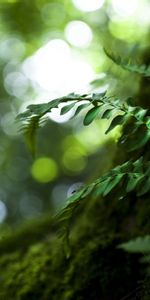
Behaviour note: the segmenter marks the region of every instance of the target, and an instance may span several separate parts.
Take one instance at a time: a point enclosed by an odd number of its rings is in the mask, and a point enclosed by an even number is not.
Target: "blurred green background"
[[[133,79],[129,80],[129,73],[112,64],[103,51],[103,47],[115,52],[120,53],[123,57],[130,56],[140,61],[140,55],[149,42],[148,36],[150,21],[150,6],[148,0],[128,0],[124,1],[116,0],[109,1],[99,0],[59,0],[55,1],[41,0],[1,0],[0,5],[0,220],[1,226],[6,225],[16,226],[25,220],[40,215],[44,212],[55,213],[63,206],[66,200],[76,189],[100,175],[110,167],[115,149],[114,143],[119,131],[114,131],[109,137],[104,134],[106,123],[98,120],[89,127],[84,129],[81,116],[74,120],[70,120],[72,112],[67,113],[64,117],[59,115],[59,109],[54,109],[49,115],[49,120],[46,126],[40,129],[37,138],[37,149],[36,158],[33,160],[24,142],[23,136],[18,132],[18,125],[15,120],[17,113],[21,112],[31,103],[41,103],[67,94],[71,92],[86,93],[91,91],[98,92],[109,90],[109,94],[126,97],[136,95],[140,80],[137,74],[131,74]]]

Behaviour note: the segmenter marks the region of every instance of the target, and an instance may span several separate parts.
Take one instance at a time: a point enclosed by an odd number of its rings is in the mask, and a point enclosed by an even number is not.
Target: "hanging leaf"
[[[139,159],[134,162],[133,161],[134,171],[136,173],[142,174],[143,172],[143,157],[142,155]]]
[[[100,100],[106,95],[107,91],[106,91],[102,93],[93,93],[92,96],[92,100],[96,101],[94,100],[98,101],[102,101]]]
[[[83,194],[85,190],[85,188],[82,188],[82,189],[74,193],[73,194],[72,196],[68,198],[67,203],[69,204],[79,200]]]
[[[107,134],[116,127],[116,126],[121,125],[125,122],[126,118],[126,115],[119,115],[115,117],[112,121],[109,127],[106,131],[105,133]]]
[[[108,184],[111,179],[108,177],[104,179],[103,178],[100,180],[98,184],[96,184],[94,192],[94,197],[102,196],[107,187]]]
[[[95,186],[95,184],[92,184],[88,186],[83,193],[82,192],[81,198],[85,198],[85,197],[89,196],[89,195],[93,190]]]
[[[139,185],[138,189],[137,196],[142,196],[150,191],[150,177],[146,178],[144,175],[143,182],[142,180],[141,185]]]
[[[150,139],[150,133],[149,131],[145,131],[145,127],[143,131],[142,128],[139,128],[139,132],[138,130],[137,135],[133,136],[134,137],[130,136],[131,141],[129,142],[131,143],[128,143],[127,151],[130,152],[138,149],[144,146]]]
[[[128,193],[134,190],[140,181],[142,180],[144,176],[142,174],[141,176],[136,174],[128,174],[128,182],[126,188],[126,192]]]
[[[101,119],[109,119],[112,115],[113,111],[112,108],[110,109],[106,109],[101,116]]]
[[[46,113],[51,111],[52,108],[57,108],[60,102],[60,100],[58,99],[54,100],[53,100],[47,103],[39,104],[35,104],[27,106],[27,109],[31,112],[37,115],[42,115]]]
[[[109,194],[112,190],[114,188],[119,184],[124,175],[125,174],[118,174],[116,175],[109,180],[111,181],[109,181],[105,190],[103,193],[103,196],[105,196]]]
[[[83,103],[79,106],[77,108],[74,116],[78,115],[83,109],[88,107],[89,105],[94,104],[95,106],[87,112],[84,121],[84,125],[89,125],[98,115],[102,119],[108,119],[115,115],[109,127],[106,131],[106,134],[115,128],[116,126],[124,124],[129,118],[130,120],[129,124],[124,128],[122,136],[119,143],[124,144],[126,151],[133,151],[142,147],[150,140],[150,129],[149,122],[150,124],[148,113],[150,111],[139,107],[132,106],[126,103],[121,103],[120,99],[114,98],[112,102],[112,97],[106,97],[105,93],[93,94],[92,96],[86,94],[80,95],[72,93],[67,96],[55,99],[47,103],[39,104],[29,105],[24,113],[19,114],[17,118],[23,123],[22,130],[27,137],[26,139],[29,147],[33,154],[35,151],[33,144],[35,139],[34,135],[36,135],[37,130],[41,125],[41,119],[54,108],[58,107],[60,103],[68,102],[72,101],[72,103],[63,107],[61,110],[61,114],[64,114],[71,110],[75,105],[77,103],[84,100],[89,103],[83,104]]]
[[[131,62],[131,60],[124,58],[122,59],[120,56],[113,53],[109,50],[105,48],[104,47],[104,51],[107,56],[108,57],[115,63],[124,69],[128,71],[142,75],[146,77],[150,77],[150,66],[144,65],[139,65],[135,62]]]
[[[36,144],[35,140],[36,136],[36,134],[37,130],[40,125],[40,117],[38,116],[32,116],[30,120],[30,124],[27,124],[27,128],[25,124],[24,129],[24,133],[25,139],[27,146],[29,149],[33,157],[35,156]]]
[[[136,107],[134,110],[134,114],[136,118],[140,121],[143,121],[143,119],[146,115],[148,111],[148,109],[143,109],[140,107]]]
[[[73,117],[77,116],[83,109],[87,108],[90,104],[90,103],[86,104],[81,104],[81,105],[77,107],[76,111]]]
[[[72,103],[63,107],[62,108],[60,114],[63,115],[70,111],[72,109],[76,103],[75,101],[74,103]]]
[[[100,111],[101,107],[102,106],[97,106],[95,107],[94,107],[90,110],[89,110],[84,119],[83,124],[86,126],[93,122],[93,121],[98,115]]]

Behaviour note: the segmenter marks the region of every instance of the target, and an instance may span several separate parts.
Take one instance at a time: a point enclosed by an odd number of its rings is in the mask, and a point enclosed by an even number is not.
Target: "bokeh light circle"
[[[0,200],[0,223],[2,223],[5,219],[7,215],[7,210],[6,206],[3,201]]]
[[[73,0],[74,5],[79,9],[83,11],[88,12],[94,11],[99,9],[103,6],[104,2],[104,0]]]
[[[114,10],[120,17],[127,18],[132,16],[137,10],[139,5],[139,1],[137,0],[128,1],[120,0],[112,0],[112,5]]]
[[[74,46],[81,48],[85,48],[89,46],[92,40],[92,31],[90,27],[84,22],[80,21],[72,21],[68,23],[65,29],[65,35],[69,43],[73,45]]]
[[[41,158],[36,159],[32,165],[31,170],[32,177],[37,181],[41,183],[47,183],[52,181],[57,177],[58,173],[58,168],[56,163],[53,159],[45,157],[41,157]]]

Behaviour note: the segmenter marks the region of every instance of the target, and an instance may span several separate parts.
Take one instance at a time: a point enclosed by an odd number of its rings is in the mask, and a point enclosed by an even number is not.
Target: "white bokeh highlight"
[[[112,0],[112,6],[115,13],[119,16],[123,18],[127,18],[132,16],[137,12],[139,5],[139,0],[131,0],[133,1],[128,0],[124,1],[125,0]]]
[[[104,0],[72,0],[74,5],[75,5],[75,8],[76,6],[79,10],[87,12],[91,12],[99,9],[103,6],[104,2]]]
[[[80,93],[84,93],[88,92],[89,87],[89,83],[94,79],[94,72],[90,64],[82,57],[72,50],[69,46],[64,40],[60,39],[53,39],[46,44],[42,47],[33,55],[25,60],[22,66],[22,70],[25,76],[37,84],[40,88],[38,99],[36,99],[36,103],[46,102],[54,98],[65,95],[72,92]],[[53,110],[50,116],[55,121],[62,122],[66,122],[70,116],[59,116],[58,110]],[[47,94],[49,98],[47,100],[44,94]]]
[[[7,210],[6,206],[3,201],[0,200],[0,223],[2,223],[5,219],[7,215]]]
[[[73,21],[68,23],[65,29],[65,34],[66,38],[70,44],[76,47],[83,48],[87,48],[90,44],[92,40],[93,35],[92,32],[91,28],[84,22],[80,21]]]
[[[64,41],[60,39],[54,39],[49,42],[38,50],[35,54],[26,60],[23,64],[23,71],[26,76],[32,80],[37,82],[41,88],[48,91],[52,94],[58,93],[58,94],[71,92],[73,91],[80,92],[84,91],[88,83],[93,79],[94,73],[93,69],[87,62],[71,51],[69,45]]]

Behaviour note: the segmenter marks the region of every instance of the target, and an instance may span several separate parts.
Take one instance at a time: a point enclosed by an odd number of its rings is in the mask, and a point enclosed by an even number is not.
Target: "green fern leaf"
[[[39,128],[40,124],[40,117],[38,116],[32,116],[29,120],[27,124],[26,125],[25,124],[23,129],[26,143],[33,157],[35,156],[36,141],[35,142],[36,137],[36,133],[38,128]]]
[[[75,102],[73,103],[72,103],[63,107],[62,108],[60,114],[61,115],[63,115],[70,111],[75,105],[77,103]]]
[[[124,175],[125,174],[116,174],[115,176],[111,178],[111,176],[109,181],[110,182],[108,182],[104,192],[103,191],[103,196],[105,196],[109,194],[120,182]]]
[[[146,77],[150,77],[150,66],[142,65],[138,65],[135,63],[131,63],[130,60],[124,59],[123,59],[119,56],[118,56],[115,54],[109,51],[108,49],[104,48],[104,51],[107,56],[108,57],[115,63],[124,69],[133,73],[137,73],[138,74]]]
[[[98,116],[99,112],[100,112],[101,106],[96,106],[94,107],[90,110],[89,110],[84,119],[83,124],[86,126],[92,123],[94,119]]]
[[[144,109],[140,107],[131,106],[126,103],[122,103],[118,98],[112,99],[112,97],[106,97],[104,93],[88,95],[87,94],[81,95],[76,94],[72,93],[67,96],[56,99],[49,102],[41,104],[29,105],[24,113],[18,115],[18,119],[25,124],[22,128],[28,138],[27,137],[27,142],[32,153],[35,151],[33,144],[37,130],[40,127],[42,118],[53,109],[58,107],[60,103],[68,102],[72,101],[74,102],[63,107],[61,111],[61,115],[66,113],[73,108],[75,104],[80,104],[77,108],[74,116],[78,115],[82,109],[86,108],[91,105],[94,106],[87,112],[83,122],[85,126],[90,125],[98,115],[100,119],[110,119],[114,114],[115,116],[111,122],[111,123],[106,131],[106,135],[118,125],[123,125],[127,122],[129,118],[132,118],[133,120],[132,130],[128,133],[122,136],[120,140],[121,144],[124,142],[128,151],[133,151],[142,147],[149,141],[150,137],[150,125],[149,127],[150,120],[149,115],[149,110]],[[82,102],[86,100],[87,104]],[[136,137],[137,131],[139,131]]]
[[[107,134],[108,133],[116,127],[116,126],[121,125],[126,121],[126,115],[119,115],[117,116],[112,120],[110,125],[106,131],[105,133]]]
[[[85,103],[87,104],[82,104],[79,106],[77,108],[73,117],[77,116],[83,109],[87,108],[90,104],[91,103]]]

